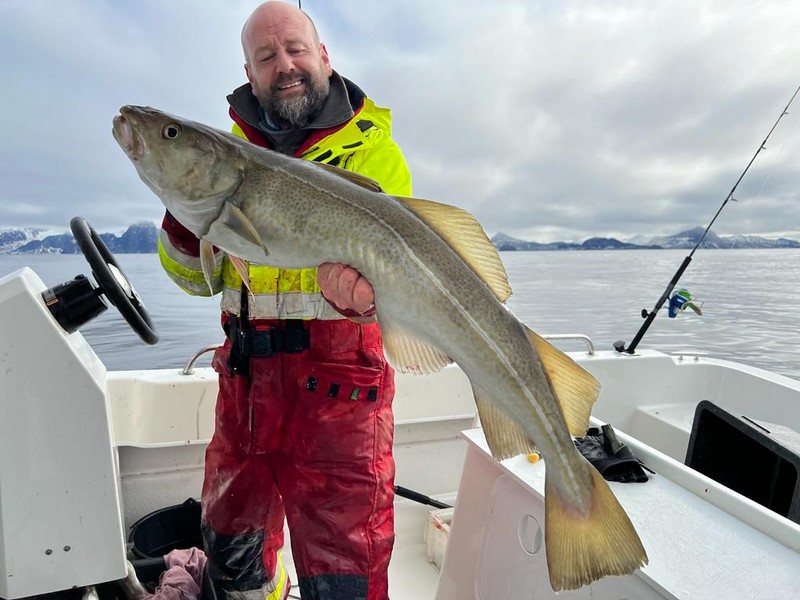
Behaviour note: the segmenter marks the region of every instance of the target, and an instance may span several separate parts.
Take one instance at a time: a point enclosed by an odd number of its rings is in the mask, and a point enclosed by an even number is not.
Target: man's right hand
[[[324,298],[341,311],[351,311],[359,315],[369,316],[370,311],[374,308],[374,291],[371,284],[355,269],[346,265],[337,263],[323,263],[318,267],[317,282]]]

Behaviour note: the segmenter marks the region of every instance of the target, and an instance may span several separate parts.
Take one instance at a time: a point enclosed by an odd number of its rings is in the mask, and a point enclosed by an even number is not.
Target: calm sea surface
[[[704,305],[702,318],[688,311],[671,320],[663,309],[638,347],[668,351],[696,350],[760,367],[800,379],[800,250],[781,250],[699,250],[677,286],[689,289]],[[508,304],[519,318],[542,334],[578,333],[590,336],[598,350],[610,350],[615,339],[630,342],[643,322],[640,315],[642,308],[652,309],[688,250],[643,251],[507,252],[502,254],[514,292]],[[171,283],[161,269],[156,255],[117,255],[117,259],[145,303],[161,339],[158,344],[148,347],[132,332],[113,307],[83,328],[82,332],[109,370],[181,367],[200,347],[220,342],[218,299],[190,297]],[[0,277],[24,266],[30,266],[49,287],[90,271],[82,256],[20,256],[0,255]],[[581,350],[583,344],[570,342],[559,344],[564,350]]]

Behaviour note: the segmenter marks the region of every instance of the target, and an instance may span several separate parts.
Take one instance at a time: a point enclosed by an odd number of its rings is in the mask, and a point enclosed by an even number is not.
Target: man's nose
[[[293,60],[289,53],[284,51],[282,51],[277,53],[277,68],[279,72],[283,72],[287,73],[292,72],[295,68]]]

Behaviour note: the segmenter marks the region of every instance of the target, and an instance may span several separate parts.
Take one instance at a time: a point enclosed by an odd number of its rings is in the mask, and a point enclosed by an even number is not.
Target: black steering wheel
[[[159,338],[144,305],[126,276],[103,241],[87,221],[80,217],[74,217],[70,222],[70,228],[78,246],[91,267],[93,275],[100,289],[119,311],[125,320],[143,341],[148,344],[155,344]]]

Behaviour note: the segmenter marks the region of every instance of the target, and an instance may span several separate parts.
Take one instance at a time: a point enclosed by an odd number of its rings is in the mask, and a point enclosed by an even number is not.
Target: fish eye
[[[162,138],[173,140],[180,136],[181,132],[181,127],[177,124],[167,124],[162,131]]]

